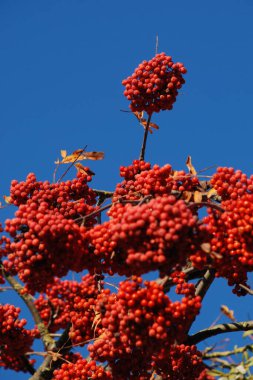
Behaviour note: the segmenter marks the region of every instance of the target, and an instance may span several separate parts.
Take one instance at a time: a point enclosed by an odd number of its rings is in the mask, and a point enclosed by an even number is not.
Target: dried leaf
[[[184,191],[182,196],[185,202],[188,203],[192,197],[192,192],[188,191]]]
[[[194,194],[194,202],[197,203],[201,203],[202,201],[202,193],[198,191],[195,191]]]
[[[65,150],[61,150],[61,157],[64,158],[67,156],[67,151]]]
[[[101,314],[99,312],[95,312],[95,316],[92,323],[92,329],[94,329],[94,333],[95,333],[98,325],[101,321]]]
[[[222,255],[216,252],[212,251],[211,253],[210,251],[210,256],[215,259],[222,259]]]
[[[86,159],[93,160],[102,160],[104,157],[104,152],[85,152],[81,155],[82,159],[81,157],[82,160]]]
[[[143,119],[144,112],[143,111],[141,112],[135,111],[137,112],[133,112],[133,113],[137,118],[140,122],[141,119]]]
[[[79,149],[70,154],[71,155],[67,155],[60,161],[58,160],[54,163],[57,164],[63,164],[72,163],[78,161],[87,160],[85,159],[94,160],[100,160],[104,158],[104,153],[102,152],[86,152],[82,150],[84,149]]]
[[[147,125],[147,121],[143,116],[144,113],[142,112],[133,112],[133,113],[137,118],[142,126],[143,126],[145,129]],[[159,129],[159,126],[156,124],[152,122],[149,123],[149,127],[148,129],[151,134],[153,133],[152,129],[151,128],[155,129]]]
[[[11,197],[9,196],[3,196],[5,203],[10,204],[11,204]]]
[[[77,171],[83,174],[90,175],[95,175],[95,173],[88,168],[85,168],[81,163],[77,163],[74,165],[77,169]]]
[[[186,165],[189,171],[192,175],[197,175],[197,172],[192,164],[192,161],[191,156],[188,156],[186,161]]]
[[[221,305],[221,311],[226,317],[235,322],[236,320],[234,316],[234,311],[229,309],[226,305]]]
[[[212,197],[217,196],[217,191],[213,188],[211,189],[207,192],[207,198],[211,198]]]
[[[210,243],[203,243],[201,244],[201,248],[205,253],[209,254],[211,251],[211,247]]]

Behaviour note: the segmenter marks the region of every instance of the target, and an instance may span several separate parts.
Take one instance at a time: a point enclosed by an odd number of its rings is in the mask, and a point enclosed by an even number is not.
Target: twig
[[[196,296],[200,296],[203,299],[205,296],[208,290],[215,278],[215,270],[213,269],[208,269],[205,273],[203,277],[200,279],[195,288],[195,294]]]
[[[188,337],[187,342],[188,345],[196,344],[208,338],[221,334],[231,332],[245,331],[252,330],[253,328],[253,321],[246,321],[242,322],[237,322],[225,324],[219,324],[209,328],[200,331],[195,334]]]
[[[203,359],[205,359],[209,360],[215,358],[223,357],[227,357],[232,355],[236,355],[237,354],[242,353],[248,350],[252,352],[253,350],[253,345],[247,345],[245,346],[236,348],[233,350],[229,351],[215,352],[209,353],[205,353],[205,350],[202,354]]]
[[[69,335],[69,331],[71,326],[69,323],[69,325],[62,334],[58,341],[57,341],[55,346],[53,350],[48,351],[44,354],[46,355],[44,360],[40,367],[37,370],[29,380],[50,380],[52,377],[53,371],[61,365],[62,360],[59,354],[65,354],[69,352],[72,347],[72,345],[66,346],[67,344],[70,340]],[[58,359],[54,360],[53,361],[52,354],[53,353],[57,353],[56,358]]]
[[[145,155],[146,145],[147,139],[149,128],[149,127],[151,120],[152,115],[151,113],[148,117],[147,124],[145,128],[143,140],[141,151],[139,159],[140,161],[144,161]]]
[[[253,295],[253,290],[249,288],[242,284],[239,284],[240,287],[247,291],[248,294]]]
[[[156,56],[158,54],[158,50],[159,40],[158,35],[156,35],[156,41],[155,54]]]
[[[204,206],[205,207],[209,207],[217,210],[223,213],[225,211],[222,207],[217,204],[210,202],[200,202],[198,203],[194,202],[192,203],[191,203],[187,206],[191,209],[192,208],[199,208]]]
[[[182,270],[183,273],[185,273],[185,277],[186,281],[191,281],[189,280],[197,279],[201,277],[205,274],[206,270],[206,269],[199,270],[191,266]],[[163,278],[158,278],[156,281],[157,283],[162,285],[165,293],[169,292],[170,288],[174,286],[175,286],[170,276],[167,276]]]
[[[58,184],[61,180],[68,172],[73,166],[86,149],[87,148],[87,144],[80,152],[76,158],[69,166],[62,175],[57,181]]]
[[[33,375],[36,371],[32,365],[29,361],[29,359],[24,355],[20,356],[20,357],[23,363],[25,368],[26,368],[29,373]]]

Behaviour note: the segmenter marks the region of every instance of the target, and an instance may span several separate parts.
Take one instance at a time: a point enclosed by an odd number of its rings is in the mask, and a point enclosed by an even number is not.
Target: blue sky
[[[186,82],[173,110],[155,115],[153,119],[160,126],[160,130],[149,137],[146,159],[153,164],[171,163],[175,169],[185,169],[185,158],[190,154],[197,170],[212,165],[224,165],[242,169],[248,174],[252,174],[253,115],[252,110],[253,86],[252,66],[253,52],[252,46],[253,34],[253,2],[249,0],[176,1],[161,0],[155,4],[152,0],[129,1],[75,0],[12,1],[0,0],[0,133],[0,195],[8,194],[10,181],[14,179],[23,180],[29,172],[35,172],[39,179],[52,179],[55,159],[59,157],[60,150],[65,149],[69,152],[88,145],[88,150],[105,151],[105,161],[87,162],[95,173],[94,187],[112,190],[119,179],[119,166],[128,164],[139,155],[143,131],[131,114],[119,112],[129,106],[123,95],[122,79],[131,74],[140,61],[153,58],[157,34],[159,37],[159,51],[163,51],[172,56],[174,61],[183,62],[188,70]],[[221,303],[237,310],[238,319],[245,320],[250,310],[250,298],[244,299],[233,296],[230,289],[224,289],[224,282],[218,281],[204,302],[203,313],[195,329],[210,325],[218,314]],[[1,220],[11,215],[13,209],[0,210]],[[13,374],[0,370],[3,379],[12,379]],[[28,379],[27,375],[15,374],[15,380]]]

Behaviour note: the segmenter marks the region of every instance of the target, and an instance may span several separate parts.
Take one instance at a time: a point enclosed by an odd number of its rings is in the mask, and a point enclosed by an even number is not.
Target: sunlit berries
[[[131,102],[130,107],[132,111],[145,111],[149,114],[163,110],[171,110],[178,94],[178,91],[185,82],[183,75],[187,72],[186,69],[182,63],[173,63],[172,58],[164,53],[159,53],[149,61],[143,61],[135,70],[133,74],[121,82],[125,87],[124,95]]]

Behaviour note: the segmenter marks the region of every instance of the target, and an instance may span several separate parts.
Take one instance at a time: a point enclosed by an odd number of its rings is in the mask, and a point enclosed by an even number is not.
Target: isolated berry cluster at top
[[[163,110],[171,110],[178,94],[178,91],[185,82],[183,75],[187,72],[186,69],[182,63],[173,63],[172,58],[164,53],[158,53],[155,57],[148,61],[144,61],[135,69],[134,73],[122,82],[126,89],[125,89],[124,94],[130,102],[130,107],[133,112],[138,111],[145,111],[149,114]]]

